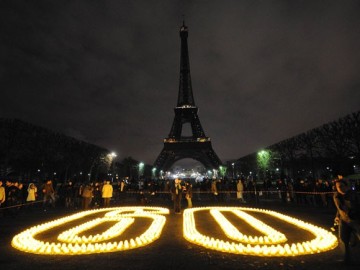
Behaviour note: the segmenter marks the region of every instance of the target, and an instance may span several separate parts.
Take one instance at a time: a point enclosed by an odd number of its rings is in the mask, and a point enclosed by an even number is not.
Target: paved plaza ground
[[[126,251],[101,254],[87,255],[59,256],[36,255],[22,252],[11,247],[11,240],[13,236],[29,227],[75,213],[75,209],[71,211],[61,208],[51,209],[45,212],[39,208],[31,212],[23,211],[14,217],[0,217],[0,235],[1,239],[0,254],[0,269],[22,269],[26,270],[35,269],[152,269],[253,269],[324,269],[328,270],[337,269],[357,269],[360,265],[360,246],[353,247],[356,254],[353,265],[344,265],[340,262],[341,252],[339,247],[324,253],[294,257],[261,257],[230,254],[211,250],[192,244],[184,239],[182,233],[182,216],[171,213],[166,216],[167,222],[159,239],[147,246]],[[240,206],[265,208],[280,212],[328,229],[333,225],[334,209],[305,206],[284,205],[270,202],[263,202],[259,204],[244,204]],[[153,202],[153,206],[158,206],[172,208],[171,202]],[[205,231],[210,231],[214,228],[208,228],[207,222],[200,222]],[[202,202],[204,206],[208,202]],[[233,202],[228,206],[234,206]]]

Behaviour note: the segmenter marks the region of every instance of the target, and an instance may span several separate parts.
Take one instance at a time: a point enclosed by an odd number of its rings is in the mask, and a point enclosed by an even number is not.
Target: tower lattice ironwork
[[[154,163],[155,167],[160,170],[167,170],[177,161],[186,158],[191,158],[200,162],[208,169],[218,169],[221,164],[221,161],[213,149],[210,138],[206,136],[200,122],[198,115],[198,108],[195,104],[192,88],[190,72],[190,68],[188,48],[187,37],[188,39],[188,28],[184,22],[180,29],[181,45],[180,76],[179,88],[177,106],[174,108],[175,114],[174,120],[168,137],[164,139],[164,147]],[[192,136],[183,136],[182,133],[184,124],[190,124]]]

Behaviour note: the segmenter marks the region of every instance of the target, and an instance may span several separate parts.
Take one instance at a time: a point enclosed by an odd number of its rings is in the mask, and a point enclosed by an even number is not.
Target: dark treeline
[[[269,159],[263,166],[259,166],[259,153],[253,153],[237,160],[236,165],[238,170],[247,175],[252,170],[261,174],[261,170],[265,170],[267,177],[276,174],[290,177],[291,178],[305,177],[316,178],[331,178],[338,174],[347,175],[359,173],[360,155],[360,111],[358,111],[332,122],[267,147],[263,150],[269,152]]]
[[[108,150],[92,144],[84,142],[62,134],[15,119],[0,119],[0,178],[16,178],[22,180],[36,179],[43,180],[47,178],[64,180],[75,176],[80,177],[83,173],[84,177],[94,177],[98,174],[107,171],[102,167],[106,167],[106,157],[109,152]]]
[[[149,178],[153,177],[152,166],[144,164],[141,167],[139,161],[130,157],[125,158],[120,162],[111,158],[109,150],[62,134],[15,119],[0,119],[0,179],[33,180],[43,181],[50,178],[63,182],[69,179],[82,182],[90,180],[103,180],[107,179],[113,181],[126,177],[130,179]],[[287,177],[294,179],[299,178],[325,178],[329,179],[339,174],[346,175],[359,173],[360,155],[360,110],[332,122],[267,147],[263,150],[267,151],[268,160],[259,162],[259,152],[253,153],[228,164],[227,173],[233,177],[255,175],[261,178],[268,178],[273,179]]]

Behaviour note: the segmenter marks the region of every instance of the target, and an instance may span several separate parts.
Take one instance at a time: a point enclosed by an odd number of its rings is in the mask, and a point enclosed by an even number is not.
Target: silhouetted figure
[[[334,201],[337,211],[335,222],[339,224],[339,237],[344,248],[344,262],[348,265],[351,261],[350,246],[350,242],[351,234],[355,234],[359,241],[360,239],[360,227],[359,223],[360,217],[360,211],[356,193],[350,188],[348,183],[340,176],[335,183],[336,191],[334,194]]]
[[[188,207],[188,208],[192,208],[192,199],[193,193],[192,188],[192,184],[188,181],[185,186],[186,188],[186,192],[185,197],[187,201]]]
[[[180,214],[181,212],[181,207],[182,191],[181,180],[177,178],[177,179],[174,180],[174,184],[172,188],[173,199],[174,205],[174,211],[176,214]]]
[[[82,191],[82,208],[85,210],[89,209],[89,207],[91,203],[93,196],[93,188],[91,184],[89,183],[87,184],[86,184]]]
[[[43,191],[43,207],[45,208],[47,204],[50,204],[54,209],[55,205],[55,191],[53,187],[52,180],[47,180],[47,181],[43,186],[42,193]]]

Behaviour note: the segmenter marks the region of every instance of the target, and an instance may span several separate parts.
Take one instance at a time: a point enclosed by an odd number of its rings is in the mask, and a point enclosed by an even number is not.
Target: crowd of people
[[[262,181],[251,179],[240,178],[235,180],[223,178],[208,179],[206,178],[200,182],[182,181],[182,186],[185,187],[185,183],[191,183],[191,188],[194,194],[194,200],[206,200],[221,203],[226,203],[234,199],[242,203],[260,201],[280,201],[285,203],[321,207],[334,207],[333,199],[333,195],[336,190],[335,185],[335,179],[330,180],[318,179],[298,179],[294,180],[290,179],[279,179],[275,181],[267,180]],[[171,185],[174,186],[177,181],[168,180],[157,183],[152,180],[144,184],[144,189],[148,188],[152,193],[166,193],[170,191]],[[350,183],[352,189],[356,190],[360,190],[359,181],[355,181]]]
[[[156,197],[161,197],[168,200],[183,200],[187,202],[188,207],[192,207],[193,201],[207,200],[219,203],[226,203],[234,199],[241,203],[252,202],[259,200],[276,200],[286,203],[325,207],[334,207],[333,194],[336,190],[334,180],[325,180],[321,179],[313,180],[299,179],[295,180],[279,179],[275,181],[266,180],[261,182],[250,179],[239,178],[235,180],[218,178],[210,179],[206,178],[199,182],[176,179],[156,180],[152,179],[140,181],[136,187],[125,180],[112,183],[108,181],[101,181],[81,183],[74,183],[70,180],[55,185],[50,178],[41,184],[34,182],[24,184],[17,181],[6,181],[0,180],[0,208],[8,208],[10,213],[15,212],[24,205],[29,209],[40,205],[44,210],[59,205],[67,208],[84,209],[103,207],[109,207],[111,203],[116,204],[135,194],[140,204],[146,204]],[[355,190],[359,190],[358,182],[353,182],[350,187]]]
[[[16,181],[4,181],[0,180],[0,214],[13,216],[17,214],[20,210],[25,208],[30,210],[35,207],[39,208],[40,207],[45,211],[46,211],[57,206],[62,206],[69,209],[81,209],[86,210],[90,208],[105,207],[109,207],[111,198],[113,197],[113,185],[108,181],[89,183],[78,183],[74,185],[71,180],[63,184],[54,185],[53,180],[49,179],[42,184],[40,186],[33,182],[26,184],[20,183]]]

